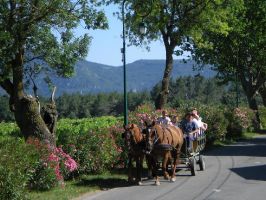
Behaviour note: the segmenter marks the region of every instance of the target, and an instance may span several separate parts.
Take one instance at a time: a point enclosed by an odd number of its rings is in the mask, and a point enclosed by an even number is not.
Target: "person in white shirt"
[[[167,113],[164,109],[162,112],[162,116],[157,119],[157,120],[159,124],[170,125],[171,124],[171,120],[167,115]]]
[[[195,108],[192,110],[193,118],[194,116],[193,121],[195,124],[197,126],[195,127],[199,129],[199,133],[198,134],[200,135],[206,131],[208,127],[207,123],[202,122],[202,119],[198,114],[197,110]]]

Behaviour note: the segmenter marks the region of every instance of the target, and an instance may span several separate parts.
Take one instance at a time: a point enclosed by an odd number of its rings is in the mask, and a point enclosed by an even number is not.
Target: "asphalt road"
[[[246,141],[220,148],[207,152],[204,156],[206,167],[206,171],[199,171],[199,167],[197,165],[197,172],[196,176],[192,176],[190,171],[180,165],[180,169],[177,173],[177,179],[174,183],[161,179],[161,186],[154,186],[154,180],[144,180],[144,185],[138,186],[122,187],[99,192],[85,196],[79,199],[86,200],[171,200],[175,199],[184,200],[266,200],[266,136],[261,135],[249,141]]]

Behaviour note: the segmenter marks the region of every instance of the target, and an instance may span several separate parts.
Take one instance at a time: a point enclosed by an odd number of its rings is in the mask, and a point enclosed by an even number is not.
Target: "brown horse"
[[[171,174],[171,181],[175,181],[176,180],[175,175],[176,166],[179,164],[179,160],[181,151],[181,149],[183,142],[183,133],[181,129],[175,126],[155,124],[155,122],[151,123],[153,124],[148,125],[146,122],[146,129],[145,131],[147,135],[146,138],[146,144],[147,148],[151,155],[153,159],[154,160],[158,163],[158,159],[162,157],[162,168],[163,174],[165,179],[169,179],[169,175],[167,172],[167,164],[173,160],[173,162]],[[154,171],[154,172],[156,179],[155,185],[160,185],[158,173],[158,164]]]
[[[127,148],[128,152],[128,180],[129,182],[133,182],[132,170],[133,168],[133,160],[137,161],[136,162],[136,167],[137,171],[136,176],[136,180],[137,184],[141,185],[142,184],[141,179],[143,165],[143,161],[145,156],[145,148],[146,150],[144,136],[142,133],[142,131],[136,124],[132,124],[130,125],[124,126],[125,132],[121,135],[124,139],[126,148]]]

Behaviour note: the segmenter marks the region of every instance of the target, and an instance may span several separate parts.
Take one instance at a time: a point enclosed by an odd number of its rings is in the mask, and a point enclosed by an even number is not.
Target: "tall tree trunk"
[[[169,93],[169,83],[171,74],[173,67],[173,48],[168,47],[168,49],[166,46],[166,63],[163,77],[162,82],[162,88],[160,94],[159,94],[157,99],[155,103],[156,110],[157,109],[163,109],[167,102],[167,98]]]
[[[31,137],[37,138],[44,142],[49,144],[53,146],[55,146],[55,138],[48,128],[43,119],[40,112],[39,105],[38,101],[35,98],[30,96],[25,95],[17,101],[15,105],[15,110],[14,112],[16,121],[20,129],[22,134],[26,140]]]
[[[10,96],[10,100],[9,102],[11,111],[14,112],[15,119],[20,129],[22,134],[26,140],[30,137],[34,137],[39,139],[44,142],[50,144],[51,146],[55,146],[55,137],[53,133],[48,128],[40,113],[40,105],[38,99],[31,96],[29,96],[24,93],[23,82],[23,48],[16,54],[15,58],[11,64],[13,72],[13,83],[8,79],[0,81],[0,84],[6,91]]]
[[[254,127],[256,130],[260,130],[261,128],[261,122],[258,110],[258,105],[256,100],[255,97],[257,91],[250,80],[251,79],[247,80],[243,75],[243,73],[240,73],[240,78],[243,89],[247,97],[248,102],[249,106],[249,108],[253,110],[255,113],[256,120],[255,118],[254,123]]]

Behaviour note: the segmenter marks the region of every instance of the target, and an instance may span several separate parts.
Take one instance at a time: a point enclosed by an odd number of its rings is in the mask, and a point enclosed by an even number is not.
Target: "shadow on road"
[[[259,165],[257,166],[242,167],[238,168],[231,168],[232,171],[242,177],[248,180],[255,180],[262,181],[266,181],[266,165]],[[257,173],[254,173],[255,172]]]
[[[261,157],[266,157],[266,136],[260,136],[256,138],[250,140],[237,142],[236,144],[229,145],[223,146],[225,147],[215,149],[205,153],[205,155],[216,156],[242,156]]]
[[[93,179],[82,179],[78,184],[77,182],[77,186],[85,186],[94,187],[98,187],[102,190],[113,189],[111,188],[122,187],[127,187],[131,185],[124,179],[114,178],[105,178],[107,179],[101,178],[95,178]]]

